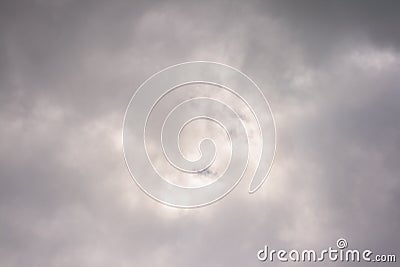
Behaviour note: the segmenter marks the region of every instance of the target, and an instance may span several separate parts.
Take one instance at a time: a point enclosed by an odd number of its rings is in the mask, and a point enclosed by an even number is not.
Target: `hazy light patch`
[[[289,70],[285,75],[290,82],[290,86],[294,88],[295,89],[305,89],[313,85],[314,85],[314,74],[312,70],[305,67],[299,66],[299,67],[292,69]]]
[[[240,40],[233,42],[219,41],[213,42],[209,44],[205,47],[198,47],[193,53],[193,59],[200,59],[204,60],[205,59],[213,61],[222,63],[229,64],[238,68],[241,66],[245,57],[245,54],[243,50],[243,45],[240,41],[241,35],[237,32],[230,33],[226,33],[229,37],[235,40]]]
[[[357,49],[351,52],[349,59],[351,63],[364,70],[371,70],[382,71],[387,69],[399,63],[399,56],[392,51],[386,50],[381,50],[370,48],[360,48],[362,49]]]
[[[107,116],[98,118],[98,119],[81,124],[75,125],[73,129],[71,129],[71,133],[65,141],[63,147],[60,147],[60,152],[63,156],[63,161],[66,163],[70,163],[74,165],[79,164],[75,167],[82,166],[82,169],[88,163],[87,160],[95,161],[101,158],[107,162],[112,158],[114,163],[119,159],[123,158],[121,153],[122,147],[121,141],[120,126],[117,122],[118,122],[116,114]],[[96,166],[102,168],[103,166]]]

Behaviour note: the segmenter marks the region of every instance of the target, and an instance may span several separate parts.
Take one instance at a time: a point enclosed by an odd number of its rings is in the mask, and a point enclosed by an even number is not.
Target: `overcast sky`
[[[338,238],[345,237],[351,247],[400,256],[400,14],[400,1],[100,1],[46,0],[26,1],[9,1],[0,2],[0,267],[87,266],[93,267],[126,266],[287,266],[257,261],[257,251],[267,245],[275,249],[317,249],[334,246]],[[257,193],[250,195],[246,191],[249,181],[244,181],[222,201],[200,209],[184,210],[164,206],[145,195],[134,183],[124,163],[121,139],[122,121],[129,99],[141,83],[151,75],[170,65],[193,60],[207,60],[221,62],[242,70],[257,83],[269,101],[275,116],[278,135],[278,148],[274,166],[266,182]]]

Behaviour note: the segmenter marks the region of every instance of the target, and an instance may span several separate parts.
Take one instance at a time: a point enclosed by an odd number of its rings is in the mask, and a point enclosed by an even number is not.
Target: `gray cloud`
[[[2,1],[0,11],[0,160],[0,266],[260,266],[255,253],[266,244],[278,248],[316,248],[332,246],[338,237],[346,237],[352,247],[369,248],[382,253],[399,253],[399,168],[398,164],[400,140],[398,113],[400,56],[399,51],[399,4],[394,1],[313,1],[197,2],[79,1],[61,1]],[[150,75],[166,66],[189,60],[212,60],[238,67],[254,79],[271,102],[278,126],[278,152],[274,168],[265,185],[254,195],[247,195],[248,180],[244,182],[223,200],[211,206],[196,210],[178,210],[162,206],[143,194],[132,181],[124,165],[120,141],[122,117],[133,91]]]

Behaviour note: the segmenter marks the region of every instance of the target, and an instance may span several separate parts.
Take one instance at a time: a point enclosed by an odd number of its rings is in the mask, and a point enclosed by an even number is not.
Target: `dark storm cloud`
[[[338,237],[346,237],[352,247],[371,248],[383,253],[397,253],[399,246],[399,165],[399,83],[400,60],[399,51],[399,4],[394,1],[268,1],[247,2],[231,1],[207,2],[95,1],[2,1],[0,10],[0,136],[0,266],[258,266],[255,253],[265,244],[280,248],[308,249],[332,246]],[[121,154],[120,134],[123,112],[135,88],[149,76],[163,67],[188,60],[215,60],[238,67],[256,81],[270,101],[276,117],[278,129],[278,152],[275,165],[267,182],[255,195],[247,196],[247,180],[220,202],[199,210],[175,210],[156,203],[143,194],[130,179]]]
[[[97,100],[96,94],[104,95],[118,92],[121,85],[120,75],[108,68],[104,63],[109,60],[109,65],[120,58],[118,51],[126,51],[127,47],[132,45],[132,39],[125,39],[125,35],[132,35],[135,18],[140,18],[139,8],[143,4],[135,3],[136,8],[132,8],[133,3],[123,2],[108,7],[98,1],[81,3],[74,1],[60,1],[56,2],[38,1],[15,2],[3,3],[2,14],[2,54],[5,59],[3,68],[2,93],[7,93],[17,101],[21,101],[21,105],[28,105],[37,98],[44,97],[63,105],[77,107],[79,111],[90,112],[88,99]],[[98,113],[105,109],[109,110],[108,104],[112,99],[93,105]],[[104,67],[96,68],[100,63]],[[6,98],[1,98],[7,105]],[[108,81],[102,78],[108,76]],[[111,79],[115,81],[110,85]],[[118,66],[122,63],[114,63]]]
[[[324,60],[327,57],[335,56],[341,46],[346,46],[366,42],[386,47],[400,48],[400,29],[394,25],[400,25],[400,19],[398,15],[400,8],[400,2],[391,0],[385,1],[376,1],[372,0],[362,1],[320,1],[316,0],[294,1],[285,1],[261,1],[260,6],[265,13],[284,23],[289,29],[293,42],[300,43],[309,58],[311,62],[317,63]]]

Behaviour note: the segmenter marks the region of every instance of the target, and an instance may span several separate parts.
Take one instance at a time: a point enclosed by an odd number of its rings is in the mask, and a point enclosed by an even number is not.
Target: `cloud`
[[[260,266],[255,255],[265,244],[290,250],[333,246],[339,237],[346,237],[351,247],[369,248],[384,253],[395,253],[399,246],[399,167],[396,161],[399,157],[399,53],[399,4],[393,1],[337,1],[328,4],[316,1],[256,1],[245,2],[233,1],[205,2],[107,1],[3,1],[1,5],[0,28],[2,35],[0,43],[0,266],[7,266],[243,266]],[[209,207],[193,210],[181,210],[165,207],[147,197],[131,180],[124,164],[120,139],[123,114],[133,92],[147,77],[166,66],[185,61],[201,59],[219,61],[239,68],[257,82],[270,102],[277,122],[278,148],[276,161],[268,180],[257,194],[247,195],[248,181],[244,181],[223,200]]]

